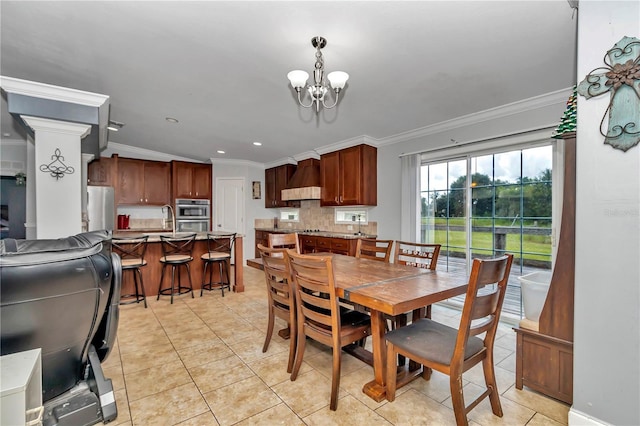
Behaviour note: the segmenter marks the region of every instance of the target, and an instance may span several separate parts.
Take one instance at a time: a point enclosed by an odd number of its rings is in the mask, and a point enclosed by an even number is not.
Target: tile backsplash
[[[299,209],[300,217],[300,222],[290,222],[278,220],[278,227],[285,229],[289,228],[294,229],[318,229],[324,231],[342,233],[353,233],[358,232],[358,225],[335,224],[335,215],[333,207],[320,207],[320,200],[303,200]],[[360,228],[362,233],[373,235],[377,235],[377,222],[368,221],[368,224],[362,224]],[[274,218],[270,219],[255,219],[254,224],[255,228],[273,228],[274,222]],[[274,209],[274,216],[279,212]],[[348,229],[350,225],[353,229]]]

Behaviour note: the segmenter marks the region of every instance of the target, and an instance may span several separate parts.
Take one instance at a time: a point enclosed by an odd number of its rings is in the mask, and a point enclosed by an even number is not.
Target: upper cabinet
[[[377,205],[377,148],[364,144],[321,155],[320,163],[322,193],[321,198],[321,206]]]
[[[270,208],[294,206],[299,206],[299,201],[286,201],[282,200],[281,193],[282,190],[287,188],[290,179],[293,175],[296,169],[296,166],[291,164],[287,164],[280,166],[265,170],[265,207]]]
[[[164,162],[132,159],[122,158],[118,158],[117,163],[118,175],[118,179],[116,187],[117,199],[117,204],[138,205],[162,205],[171,203],[171,196],[170,192],[171,184],[171,172],[170,163]]]
[[[173,182],[172,186],[174,198],[201,199],[211,199],[212,177],[212,173],[211,164],[182,162],[183,161],[172,161],[172,177]]]
[[[88,164],[88,176],[87,183],[88,185],[103,186],[114,186],[114,176],[116,172],[115,159],[110,157],[102,157],[95,160]]]

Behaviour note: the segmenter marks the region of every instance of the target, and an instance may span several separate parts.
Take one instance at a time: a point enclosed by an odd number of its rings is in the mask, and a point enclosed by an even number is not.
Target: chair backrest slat
[[[193,233],[182,237],[177,237],[161,235],[160,234],[161,246],[164,258],[165,257],[178,254],[187,255],[191,256],[192,254],[196,236],[197,234]]]
[[[506,254],[498,258],[482,260],[474,259],[469,281],[454,353],[452,360],[452,365],[463,362],[466,343],[469,337],[486,332],[484,340],[486,348],[492,349],[503,303],[506,292],[506,288],[513,258],[513,254]],[[495,288],[489,288],[488,285],[495,285]]]
[[[393,244],[393,240],[358,239],[356,246],[356,258],[361,258],[379,261],[388,263],[390,260]]]
[[[293,309],[293,299],[294,301],[293,289],[290,282],[290,274],[284,258],[284,253],[287,249],[271,249],[259,244],[258,247],[262,259],[270,304],[274,302],[280,305],[284,308]]]
[[[287,233],[285,234],[269,234],[268,244],[270,248],[282,248],[293,249],[296,253],[300,253],[298,233]]]
[[[426,269],[435,270],[437,265],[439,254],[441,248],[441,244],[433,244],[409,242],[396,240],[395,245],[394,263]]]
[[[130,259],[139,259],[143,262],[147,247],[147,243],[149,236],[145,235],[146,236],[137,236],[133,238],[120,238],[112,240],[112,247],[123,260]]]
[[[295,288],[298,317],[298,321],[301,321],[316,330],[321,328],[326,336],[335,338],[340,335],[339,305],[335,290],[335,281],[331,257],[302,255],[296,253],[289,249],[286,254],[286,259],[289,264],[292,278]]]
[[[221,234],[212,234],[208,233],[207,236],[207,247],[209,252],[215,252],[231,254],[235,241],[237,233]]]

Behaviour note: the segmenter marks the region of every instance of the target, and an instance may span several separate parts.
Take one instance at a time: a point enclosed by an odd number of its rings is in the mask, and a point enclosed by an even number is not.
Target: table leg
[[[233,292],[244,292],[243,269],[243,237],[237,237],[234,244],[234,255],[235,259],[234,270],[234,281]]]
[[[385,326],[385,322],[383,314],[379,311],[371,310],[371,330],[374,374],[375,380],[364,385],[363,392],[369,396],[377,402],[382,401],[385,397],[385,367],[386,363]]]

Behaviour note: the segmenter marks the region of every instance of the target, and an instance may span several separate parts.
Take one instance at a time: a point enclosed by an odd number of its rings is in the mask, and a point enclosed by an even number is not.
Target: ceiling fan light
[[[335,71],[328,74],[327,77],[331,85],[334,90],[340,90],[344,88],[347,81],[349,77],[348,73],[340,71]]]
[[[294,70],[286,74],[293,88],[301,88],[305,86],[307,82],[309,75],[308,73],[302,70]]]

